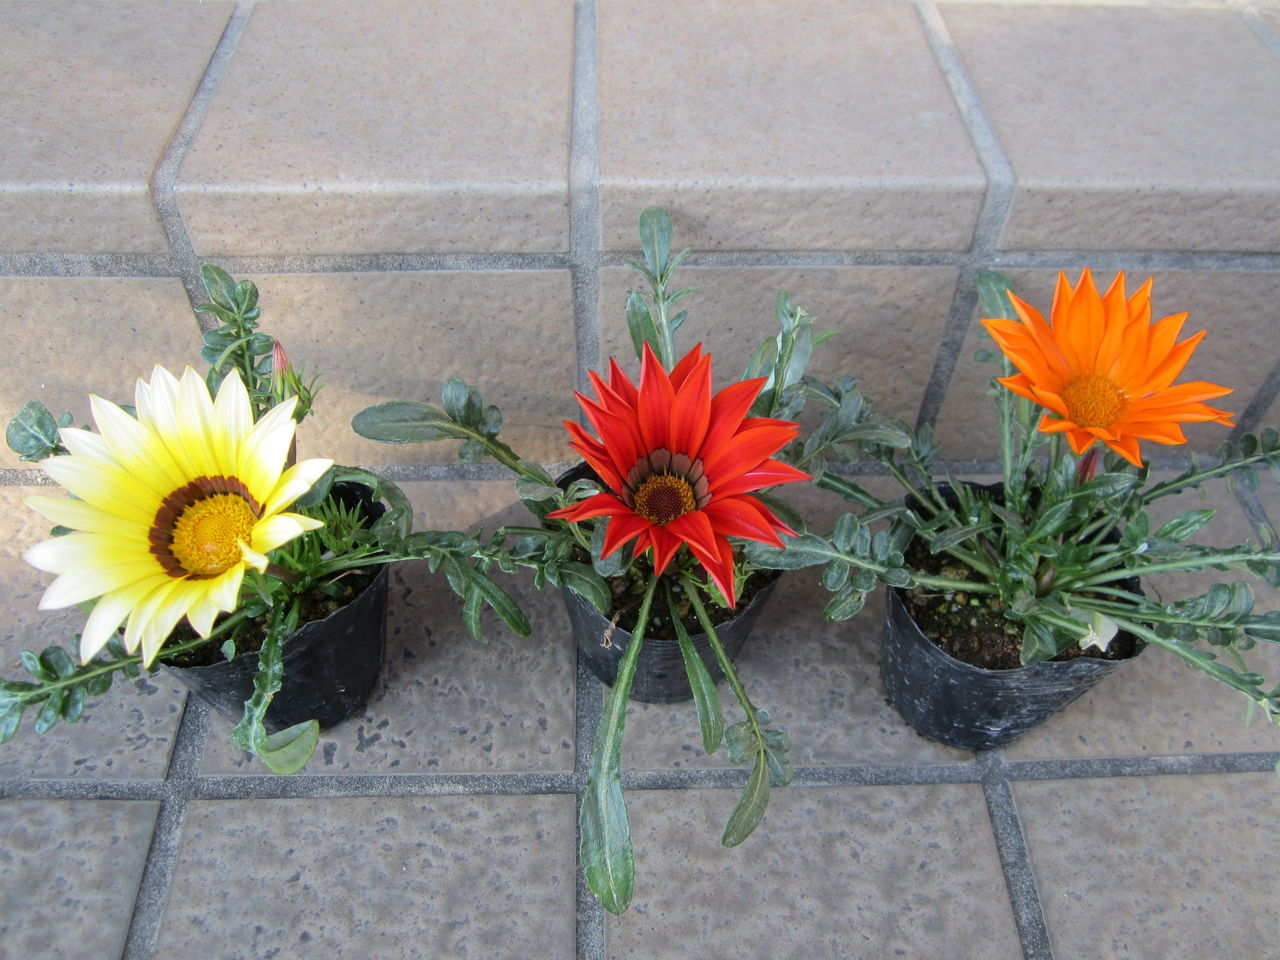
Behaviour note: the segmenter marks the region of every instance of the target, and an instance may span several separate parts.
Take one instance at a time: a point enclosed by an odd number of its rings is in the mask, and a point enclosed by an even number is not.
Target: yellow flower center
[[[203,498],[185,508],[174,525],[169,550],[187,574],[202,577],[217,577],[242,561],[243,553],[240,544],[249,542],[257,518],[250,504],[237,494],[220,493]]]
[[[659,526],[664,526],[681,516],[694,511],[697,507],[693,485],[682,476],[671,474],[653,474],[642,482],[633,497],[633,508],[641,517]]]
[[[1108,380],[1101,377],[1091,377],[1074,382],[1063,390],[1062,398],[1067,408],[1068,418],[1080,427],[1092,427],[1109,428],[1123,408],[1125,399],[1124,393]]]

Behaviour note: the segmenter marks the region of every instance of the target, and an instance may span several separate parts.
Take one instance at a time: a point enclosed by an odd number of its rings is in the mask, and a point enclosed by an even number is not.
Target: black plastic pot
[[[613,686],[619,666],[631,639],[630,633],[614,626],[588,601],[567,589],[562,591],[580,657],[603,684]],[[646,638],[640,651],[629,699],[650,703],[671,703],[689,700],[693,697],[679,644],[671,640],[660,640],[651,636]],[[776,583],[775,579],[757,591],[749,603],[740,609],[734,618],[717,626],[716,634],[731,661],[738,655]],[[707,667],[713,682],[721,679],[723,674],[706,634],[691,635],[693,646]]]
[[[315,718],[323,730],[360,713],[374,689],[380,674],[385,646],[388,569],[384,564],[368,587],[355,600],[323,619],[304,624],[285,642],[283,687],[273,698],[263,723],[272,732]],[[164,664],[166,670],[222,715],[236,722],[242,717],[244,702],[251,697],[259,660],[257,652],[248,652],[229,660],[205,666],[181,667]]]
[[[881,674],[888,700],[918,733],[947,745],[972,750],[986,750],[1009,743],[1074,701],[1107,675],[1139,654],[1146,644],[1123,632],[1112,639],[1113,644],[1133,643],[1136,652],[1128,659],[1104,659],[1085,655],[1062,661],[1043,661],[1005,670],[991,670],[967,664],[949,655],[926,637],[909,613],[898,589],[886,590],[886,616],[882,643]],[[1139,589],[1136,579],[1124,583],[1133,592]]]

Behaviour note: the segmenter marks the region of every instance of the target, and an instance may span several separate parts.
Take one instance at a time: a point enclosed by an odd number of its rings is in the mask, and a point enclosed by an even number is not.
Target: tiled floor
[[[886,414],[936,423],[953,471],[991,473],[990,369],[973,363],[977,271],[995,265],[1045,307],[1056,269],[1156,278],[1156,313],[1191,312],[1188,330],[1209,329],[1188,375],[1230,384],[1241,430],[1278,424],[1280,261],[1280,3],[1248,0],[1088,3],[950,0],[621,0],[138,2],[0,0],[0,349],[0,412],[34,398],[84,419],[90,390],[122,401],[134,376],[196,358],[198,265],[208,258],[260,284],[266,327],[325,385],[301,452],[374,467],[404,482],[424,528],[489,524],[518,515],[499,470],[454,465],[450,447],[372,447],[346,428],[353,411],[390,396],[434,400],[448,375],[463,374],[505,409],[504,435],[525,455],[552,465],[568,459],[560,423],[601,358],[630,351],[621,314],[641,209],[664,205],[693,255],[680,279],[698,288],[684,342],[705,341],[727,380],[773,326],[773,298],[782,287],[838,336],[815,358],[814,373],[856,375]],[[82,723],[0,746],[0,955],[29,958],[775,958],[1181,958],[1271,956],[1280,937],[1272,864],[1280,847],[1280,730],[1244,720],[1243,700],[1152,650],[1007,749],[975,755],[918,738],[884,701],[879,678],[880,597],[846,625],[821,621],[824,594],[811,571],[784,578],[739,662],[752,695],[792,737],[796,784],[776,793],[763,827],[737,850],[717,843],[745,772],[701,751],[692,706],[632,706],[623,757],[637,853],[637,897],[624,918],[605,917],[576,873],[576,814],[601,702],[601,686],[577,665],[559,597],[516,586],[536,626],[527,640],[494,629],[483,647],[466,638],[452,593],[418,564],[396,570],[381,686],[361,716],[328,732],[302,775],[275,778],[226,743],[227,725],[162,674],[91,702]],[[0,464],[0,676],[14,676],[18,651],[70,638],[83,615],[35,610],[45,579],[20,559],[45,527],[21,502],[41,476],[3,450]],[[1280,493],[1269,479],[1259,495],[1215,493],[1212,536],[1229,543],[1280,517]],[[829,494],[799,495],[817,528],[843,509]],[[1191,429],[1192,448],[1212,454],[1224,430]],[[1186,577],[1160,588],[1171,596],[1203,585]]]

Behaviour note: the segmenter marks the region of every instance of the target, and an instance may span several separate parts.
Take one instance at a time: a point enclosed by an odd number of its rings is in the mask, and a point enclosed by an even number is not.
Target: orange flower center
[[[217,494],[198,501],[185,509],[174,526],[170,548],[174,557],[189,574],[207,577],[218,576],[242,561],[243,553],[240,544],[249,542],[257,518],[249,504],[237,494]]]
[[[642,482],[633,497],[633,508],[639,516],[656,525],[665,526],[679,517],[694,511],[697,507],[693,485],[682,476],[671,474],[653,474]]]
[[[243,561],[242,543],[251,543],[252,531],[261,514],[261,509],[241,480],[227,476],[202,476],[168,495],[161,504],[149,533],[150,550],[169,576],[176,578],[209,579],[219,576]]]
[[[1067,408],[1068,418],[1080,427],[1092,427],[1109,428],[1123,407],[1125,399],[1124,393],[1104,377],[1090,377],[1074,382],[1063,390],[1062,398]]]

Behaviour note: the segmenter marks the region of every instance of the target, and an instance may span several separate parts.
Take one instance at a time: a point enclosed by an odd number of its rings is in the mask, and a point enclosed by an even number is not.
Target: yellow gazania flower
[[[283,470],[295,431],[292,400],[277,406],[254,424],[247,391],[237,374],[227,376],[213,400],[203,379],[189,366],[180,381],[157,365],[149,383],[139,378],[135,395],[137,419],[97,395],[89,399],[99,433],[75,429],[62,431],[62,442],[71,454],[41,461],[46,473],[76,498],[31,497],[25,502],[50,520],[76,531],[38,544],[24,554],[32,566],[58,575],[40,600],[40,609],[60,608],[98,598],[83,630],[79,655],[87,663],[128,616],[123,643],[131,653],[141,647],[144,664],[149,665],[178,621],[185,615],[199,636],[208,636],[218,613],[234,610],[246,566],[265,570],[268,552],[322,523],[283,510],[311,487],[333,462],[314,458]]]
[[[1049,324],[1037,310],[1010,293],[1010,299],[1021,320],[985,319],[981,321],[1020,373],[999,381],[1012,391],[1047,408],[1038,428],[1045,433],[1065,433],[1074,453],[1081,454],[1098,439],[1134,465],[1141,466],[1139,439],[1177,445],[1186,441],[1179,423],[1214,422],[1233,427],[1232,415],[1201,402],[1226,395],[1233,389],[1202,381],[1173,385],[1206,331],[1175,343],[1187,314],[1174,314],[1151,324],[1151,279],[1126,300],[1123,273],[1119,273],[1104,297],[1100,296],[1086,267],[1074,290],[1060,272]]]

